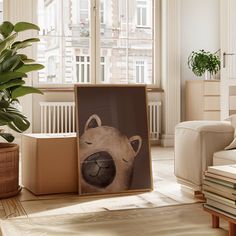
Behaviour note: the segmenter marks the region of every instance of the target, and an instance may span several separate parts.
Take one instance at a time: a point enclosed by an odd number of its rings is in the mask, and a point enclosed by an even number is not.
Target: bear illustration
[[[142,140],[140,136],[136,135],[129,138],[121,133],[118,129],[108,126],[102,126],[101,120],[98,115],[94,114],[90,116],[85,125],[84,132],[80,139],[79,148],[81,179],[81,189],[82,193],[111,192],[118,192],[126,190],[130,188],[135,158],[141,149],[142,144]]]

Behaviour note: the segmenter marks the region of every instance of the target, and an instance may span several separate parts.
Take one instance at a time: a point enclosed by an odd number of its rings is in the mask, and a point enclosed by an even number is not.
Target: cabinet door
[[[204,111],[219,111],[220,109],[220,97],[218,96],[204,96]]]
[[[220,82],[218,81],[204,81],[204,95],[207,96],[219,96],[220,94]]]
[[[220,111],[205,111],[204,114],[204,120],[220,120]]]
[[[186,81],[186,120],[202,120],[203,118],[203,81],[201,80],[194,80],[196,81],[188,80],[190,81]]]

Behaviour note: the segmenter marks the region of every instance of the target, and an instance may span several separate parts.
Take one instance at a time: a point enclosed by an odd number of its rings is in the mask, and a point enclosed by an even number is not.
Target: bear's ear
[[[136,136],[132,136],[129,140],[132,147],[135,153],[135,156],[138,154],[141,148],[142,144],[142,138],[140,136],[134,135]]]
[[[101,120],[98,115],[94,114],[90,116],[85,125],[85,127],[84,131],[85,131],[91,128],[95,128],[101,126]]]

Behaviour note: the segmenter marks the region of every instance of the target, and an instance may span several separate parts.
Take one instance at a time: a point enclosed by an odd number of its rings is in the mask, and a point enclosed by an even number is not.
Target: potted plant
[[[24,48],[31,46],[33,42],[41,41],[37,38],[29,38],[21,41],[17,40],[20,32],[27,30],[40,30],[37,25],[26,22],[19,22],[14,25],[10,22],[5,21],[0,26],[0,126],[6,126],[15,131],[20,133],[23,132],[29,128],[30,124],[26,116],[22,114],[18,98],[27,94],[36,93],[41,93],[41,91],[33,87],[25,86],[24,78],[26,78],[28,72],[43,69],[43,65],[35,63],[33,59],[28,58],[27,55],[23,54],[19,51]],[[19,149],[18,145],[4,142],[6,143],[0,143],[0,198],[13,196],[19,192],[20,188],[18,183]],[[14,136],[10,133],[5,133],[2,128],[0,131],[0,136],[8,142],[12,142],[14,140]]]
[[[208,74],[206,73],[209,73],[211,79],[220,69],[220,59],[217,53],[218,52],[214,53],[207,52],[203,50],[196,51],[198,52],[193,51],[188,58],[188,65],[189,67],[193,72],[196,76],[201,76],[205,74],[205,78],[208,79]]]

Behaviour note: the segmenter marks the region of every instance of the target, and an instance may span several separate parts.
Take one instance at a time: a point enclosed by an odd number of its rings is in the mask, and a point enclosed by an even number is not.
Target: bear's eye
[[[91,145],[93,143],[86,141],[85,142],[86,144]]]
[[[122,158],[123,161],[127,163],[129,162],[125,159],[123,158]]]

